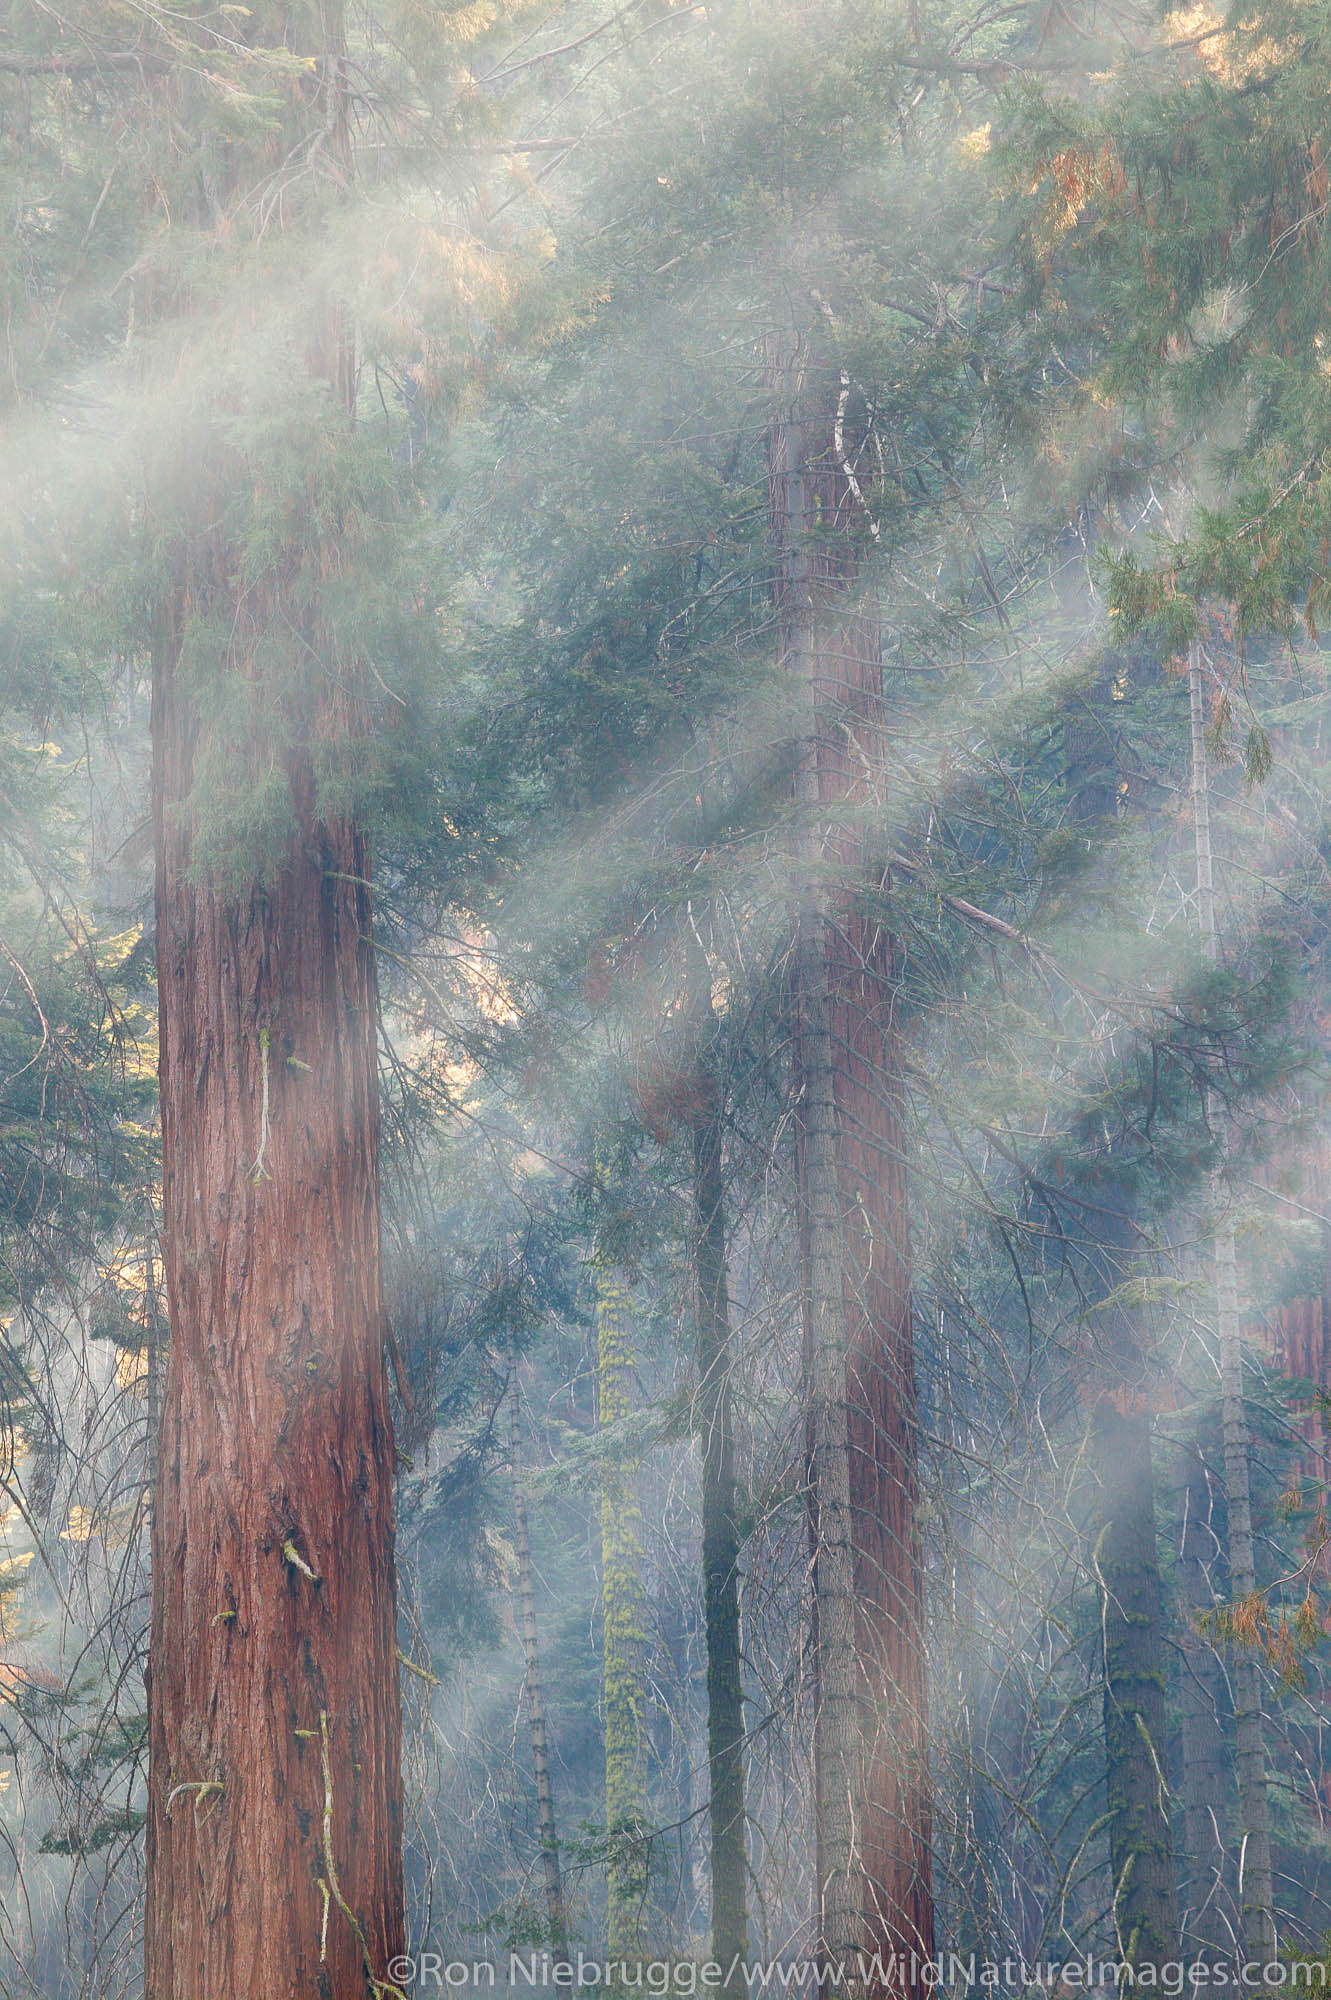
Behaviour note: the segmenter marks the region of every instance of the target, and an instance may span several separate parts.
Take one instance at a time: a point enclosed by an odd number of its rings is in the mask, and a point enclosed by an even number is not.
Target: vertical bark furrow
[[[857,536],[864,528],[833,443],[830,413],[788,407],[773,428],[770,445],[772,527],[779,558],[776,593],[786,660],[803,707],[805,734],[795,780],[800,825],[796,872],[795,1033],[816,1668],[814,1760],[820,1946],[830,1958],[867,1949],[885,1968],[865,1981],[870,1991],[911,1994],[910,1954],[931,1958],[934,1942],[914,1369],[911,1316],[904,1080],[896,1020],[892,938],[861,902],[876,886],[871,825],[880,814],[886,744],[879,623],[873,603],[859,603]],[[772,380],[784,396],[794,370],[778,363]]]
[[[379,1132],[375,993],[365,839],[348,823],[316,815],[309,756],[288,754],[292,833],[268,877],[234,891],[193,871],[195,712],[178,670],[178,643],[163,636],[155,665],[154,718],[164,1249],[170,1332],[154,1515],[146,1991],[151,2000],[359,1999],[402,1947],[400,1726],[393,1574],[392,1429],[384,1365],[377,1176]]]

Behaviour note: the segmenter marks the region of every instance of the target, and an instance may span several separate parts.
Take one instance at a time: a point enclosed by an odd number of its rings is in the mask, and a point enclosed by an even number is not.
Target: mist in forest
[[[0,21],[0,184],[5,196],[0,471],[0,1995],[60,2000],[401,2000],[416,1991],[578,1983],[593,1991],[929,1995],[1324,1983],[1331,1908],[1327,1703],[1328,714],[1327,9],[1321,0],[1244,12],[1024,4],[345,0],[16,5]]]

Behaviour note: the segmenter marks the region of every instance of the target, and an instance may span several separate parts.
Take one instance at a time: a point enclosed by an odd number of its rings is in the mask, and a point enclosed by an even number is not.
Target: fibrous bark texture
[[[379,1219],[376,1004],[365,840],[350,823],[318,813],[309,754],[289,752],[290,835],[264,877],[231,887],[195,872],[196,819],[190,799],[200,716],[179,673],[179,612],[157,632],[153,718],[165,1266],[170,1326],[154,1516],[145,1993],[156,2000],[362,2000],[403,1946],[400,1731],[394,1588],[391,1416],[384,1368]]]
[[[908,1996],[919,1982],[911,1964],[932,1957],[934,1934],[914,1371],[910,1287],[904,1087],[892,939],[865,902],[883,883],[873,850],[886,748],[879,622],[874,604],[860,600],[859,549],[868,531],[866,498],[847,472],[843,395],[828,402],[797,385],[798,368],[783,359],[772,374],[785,405],[770,434],[771,521],[778,554],[777,598],[783,649],[803,714],[796,794],[800,823],[796,862],[795,1037],[817,1691],[814,1723],[819,1943],[829,1959],[868,1953],[859,1982],[866,1991]]]

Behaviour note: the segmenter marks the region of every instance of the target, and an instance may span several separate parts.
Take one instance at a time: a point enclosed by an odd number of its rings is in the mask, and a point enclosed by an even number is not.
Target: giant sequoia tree
[[[170,1330],[154,1522],[145,1977],[148,1994],[323,1992],[349,1996],[380,1984],[403,1939],[400,1741],[393,1542],[393,1441],[386,1375],[379,1225],[377,1032],[368,845],[351,812],[327,798],[329,755],[364,738],[363,664],[348,653],[330,602],[344,566],[347,499],[289,495],[287,521],[257,564],[234,539],[237,490],[272,477],[211,418],[202,437],[204,515],[192,546],[181,548],[154,612],[152,725],[165,1263]],[[276,137],[218,199],[243,210],[284,153],[325,141],[329,173],[348,171],[344,59],[338,12],[278,8],[248,23],[254,59],[275,99]],[[336,459],[350,438],[354,336],[331,304],[309,325],[310,445]],[[229,767],[232,783],[262,791],[270,827],[261,854],[208,853],[206,793]]]
[[[648,1956],[816,1951],[869,2000],[917,2000],[934,1946],[1172,1959],[1180,1929],[1222,1950],[1239,1871],[1255,1938],[1316,1841],[1321,1501],[1272,1487],[1294,1458],[1257,1370],[1238,1378],[1234,1283],[1222,1301],[1228,1416],[1250,1415],[1252,1523],[1192,1456],[1170,1593],[1170,1440],[1209,1437],[1214,1371],[1187,1261],[1209,1177],[1264,1173],[1242,1130],[1282,1088],[1282,1176],[1259,1200],[1296,1209],[1297,1073],[1272,1031],[1288,955],[1325,985],[1324,699],[1317,657],[1227,669],[1225,704],[1193,720],[1215,792],[1215,843],[1248,842],[1199,967],[1182,679],[1106,646],[1098,546],[1155,496],[1183,531],[1221,390],[1245,455],[1206,468],[1225,499],[1158,568],[1121,566],[1115,610],[1205,637],[1219,596],[1248,628],[1318,611],[1325,584],[1324,141],[1318,8],[1161,46],[1179,90],[1142,101],[1065,8],[686,6],[453,7],[284,0],[249,9],[33,3],[0,32],[0,184],[18,220],[4,276],[5,385],[43,472],[0,524],[0,837],[27,874],[0,902],[4,1344],[1,1557],[22,1534],[38,1586],[0,1565],[0,1875],[85,1896],[87,1968],[58,1965],[51,1901],[30,1920],[29,1989],[133,1991],[137,1947],[89,1886],[93,1853],[145,1912],[149,2000],[385,1993],[417,1889],[421,1940],[463,1956],[525,1940]],[[108,946],[44,866],[26,774],[117,759],[150,706],[155,932]],[[104,1193],[104,1048],[124,975],[148,1001],[156,946],[167,1327],[149,1187],[132,1218]],[[1250,798],[1222,759],[1237,704],[1282,699],[1300,766]],[[85,842],[130,904],[140,835],[90,806]],[[148,1542],[143,1439],[159,1429],[146,1716],[136,1673]],[[1248,1799],[1265,1769],[1284,1784],[1268,1890]],[[399,1720],[393,1514],[403,1533],[407,1728]],[[80,1675],[91,1657],[116,1701],[84,1728]],[[1259,1283],[1294,1297],[1297,1220]],[[98,1629],[67,1646],[71,1575]],[[1003,87],[1049,67],[1076,101]],[[999,224],[1018,129],[1016,246]],[[1218,1649],[1246,1644],[1230,1713]],[[1050,546],[1078,555],[1050,598]],[[30,1367],[43,1311],[56,1365]],[[526,1673],[530,1752],[512,1728]]]
[[[78,502],[59,489],[89,571],[121,549],[120,630],[150,666],[163,1231],[169,1333],[154,1506],[148,1696],[146,1989],[150,1994],[364,1992],[402,1943],[401,1762],[393,1541],[394,1440],[384,1364],[379,1199],[378,1031],[368,843],[357,813],[365,798],[370,630],[401,589],[365,590],[367,550],[388,508],[386,477],[356,437],[357,338],[331,266],[348,214],[353,163],[342,8],[295,1],[191,29],[166,14],[27,24],[29,43],[8,60],[102,182],[62,287],[82,287],[82,310],[31,350],[74,370],[113,445],[111,470],[87,460]],[[121,260],[122,296],[97,290],[102,259],[84,255],[100,218]],[[97,592],[66,567],[61,581],[85,611]],[[108,322],[122,326],[115,370],[101,367]]]

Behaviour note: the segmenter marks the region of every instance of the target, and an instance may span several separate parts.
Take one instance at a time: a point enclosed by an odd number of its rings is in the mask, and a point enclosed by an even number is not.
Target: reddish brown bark
[[[1308,1381],[1320,1390],[1331,1378],[1328,1356],[1331,1345],[1331,1314],[1326,1297],[1290,1300],[1275,1310],[1270,1336],[1277,1371],[1297,1381]],[[1290,1472],[1291,1479],[1322,1480],[1327,1430],[1324,1405],[1311,1399],[1292,1412],[1292,1421],[1307,1448]]]
[[[170,1328],[154,1518],[145,1994],[152,2000],[362,2000],[403,1946],[399,1703],[394,1600],[391,1420],[384,1367],[377,1173],[376,1013],[365,839],[349,823],[317,814],[307,752],[289,755],[291,831],[279,864],[235,892],[190,875],[198,829],[188,803],[198,738],[198,714],[177,673],[178,639],[166,625],[158,635],[153,712],[165,1268]]]
[[[862,1947],[883,1966],[863,1983],[871,1993],[910,1997],[925,1990],[911,1957],[932,1958],[934,1942],[921,1561],[917,1527],[918,1483],[902,1055],[896,1020],[893,939],[860,901],[877,886],[870,833],[886,750],[880,634],[875,606],[857,603],[858,547],[868,531],[865,498],[852,491],[836,452],[831,408],[806,408],[775,425],[771,440],[772,521],[781,560],[777,591],[787,658],[804,697],[807,735],[799,791],[801,808],[816,824],[805,832],[799,923],[796,1055],[807,1350],[814,1348],[821,1238],[830,1241],[841,1271],[858,1722],[853,1807],[853,1840]],[[811,1128],[819,1096],[813,1072],[820,1059],[830,1065],[830,1147]],[[811,1526],[815,1566],[823,1559],[819,1464],[811,1436]],[[828,1862],[819,1854],[824,1949],[834,1957],[847,1940],[828,1935]],[[830,1158],[835,1188],[814,1185]],[[828,1812],[821,1796],[815,1806],[821,1840]]]
[[[891,1948],[929,1958],[934,1954],[930,1800],[923,1642],[923,1581],[917,1524],[918,1476],[901,1050],[895,1021],[892,941],[880,927],[848,913],[834,931],[833,1037],[846,1053],[836,1072],[841,1202],[846,1219],[846,1304],[849,1332],[850,1474],[858,1640],[865,1678],[867,1752],[861,1837],[871,1952]],[[894,1991],[914,1992],[919,1980],[905,1977]]]

